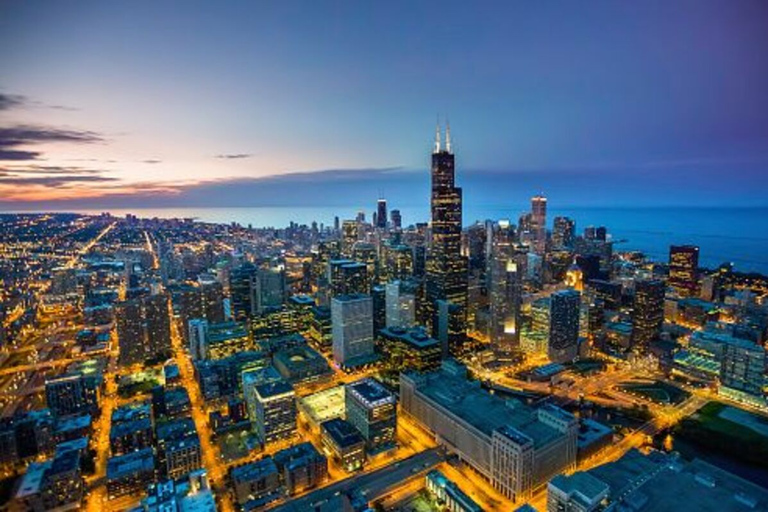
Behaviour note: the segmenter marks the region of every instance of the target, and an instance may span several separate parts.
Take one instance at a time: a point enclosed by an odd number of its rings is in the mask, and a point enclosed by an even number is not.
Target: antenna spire
[[[446,119],[446,151],[451,154],[451,144],[450,125],[449,123]]]
[[[435,140],[435,144],[434,153],[439,153],[441,150],[441,132],[439,120],[439,115],[438,117],[436,127]]]

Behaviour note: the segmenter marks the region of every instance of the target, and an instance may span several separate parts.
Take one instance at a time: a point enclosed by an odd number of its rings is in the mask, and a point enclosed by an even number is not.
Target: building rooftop
[[[155,462],[154,459],[154,453],[152,448],[145,448],[145,449],[128,453],[124,455],[109,458],[107,464],[107,480],[111,481],[120,479],[130,475],[147,472],[154,471]]]
[[[231,477],[234,483],[247,482],[261,479],[270,474],[273,474],[279,472],[273,458],[268,456],[255,462],[243,465],[232,469],[231,473]]]
[[[682,510],[695,510],[699,512],[739,512],[768,509],[768,490],[700,460],[688,463],[676,457],[657,452],[644,455],[636,450],[631,450],[618,461],[595,468],[587,472],[610,486],[611,500],[620,502],[619,508],[628,508],[634,512],[674,512]]]
[[[383,337],[387,338],[400,340],[416,348],[424,348],[438,346],[442,344],[439,341],[429,336],[423,328],[418,327],[410,329],[406,329],[401,327],[386,327],[379,332]]]
[[[389,403],[394,404],[396,400],[395,396],[377,380],[369,377],[347,384],[346,392],[351,394],[368,407],[378,407]]]
[[[325,421],[335,418],[339,418],[344,415],[345,407],[345,390],[344,386],[337,386],[303,397],[298,402],[298,406],[302,413],[308,417],[311,423],[318,426]]]
[[[284,396],[293,395],[295,394],[292,386],[284,380],[278,380],[276,381],[268,382],[256,385],[255,390],[258,395],[261,399],[267,399],[278,398]]]
[[[461,376],[452,375],[444,371],[438,371],[423,375],[427,377],[426,382],[417,389],[431,400],[440,405],[489,437],[494,430],[510,427],[531,439],[536,447],[548,444],[562,435],[559,431],[539,421],[536,414],[536,410],[513,399],[506,400],[481,388],[479,382],[467,380]]]
[[[335,418],[324,422],[321,426],[322,430],[327,433],[336,445],[342,448],[346,448],[361,443],[365,443],[365,440],[357,429],[350,423],[340,418]]]
[[[16,498],[18,499],[39,493],[44,478],[47,471],[52,465],[52,461],[47,461],[45,462],[34,462],[30,463],[25,474],[22,479],[16,493]]]

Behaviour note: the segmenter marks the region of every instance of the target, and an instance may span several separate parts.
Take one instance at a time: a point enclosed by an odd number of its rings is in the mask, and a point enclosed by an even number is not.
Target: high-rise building
[[[255,302],[256,276],[257,270],[256,266],[249,262],[244,262],[230,272],[229,281],[232,314],[235,320],[240,321],[247,320],[255,314]]]
[[[346,385],[345,392],[346,420],[358,430],[366,441],[366,447],[369,452],[377,452],[394,446],[397,422],[396,397],[378,381],[369,377],[354,382]]]
[[[256,273],[256,287],[254,295],[255,301],[254,309],[257,314],[261,314],[271,308],[278,308],[282,305],[286,297],[286,283],[285,270],[281,268],[273,267],[269,268],[260,268]]]
[[[99,389],[98,385],[94,385],[87,375],[77,373],[69,374],[46,380],[45,385],[46,404],[55,416],[63,416],[81,413],[93,412],[98,406]]]
[[[203,360],[208,358],[208,347],[209,343],[208,334],[208,330],[209,324],[207,320],[202,318],[189,320],[189,328],[188,337],[190,354],[193,360]]]
[[[551,295],[550,299],[549,360],[560,363],[572,361],[578,354],[579,325],[580,309],[580,292],[573,290],[562,290]]]
[[[370,292],[371,282],[367,264],[347,259],[339,259],[337,260],[330,260],[328,268],[328,279],[330,296],[333,297],[341,295],[356,294],[366,294]]]
[[[374,355],[373,317],[372,300],[369,295],[357,294],[334,297],[331,303],[332,335],[333,341],[333,354],[335,362],[343,367],[357,366],[371,361]]]
[[[522,285],[522,272],[520,271],[519,258],[514,246],[514,232],[508,221],[500,221],[498,225],[491,226],[488,234],[490,252],[487,260],[486,285],[488,290],[490,315],[489,335],[491,342],[506,350],[517,348],[519,344],[520,316]]]
[[[159,356],[163,354],[169,354],[171,349],[171,338],[169,306],[169,298],[167,293],[158,293],[147,297],[143,300],[146,335],[147,356],[150,358]]]
[[[388,224],[387,203],[386,199],[378,199],[377,206],[377,211],[376,226],[380,228],[386,228]]]
[[[682,246],[671,246],[669,258],[669,285],[677,291],[681,296],[690,297],[698,295],[698,273],[699,247],[691,245],[684,245]]]
[[[416,302],[415,295],[405,290],[402,282],[400,280],[391,282],[386,285],[386,327],[395,327],[408,328],[416,324]]]
[[[120,352],[119,358],[120,364],[125,365],[140,363],[147,359],[158,357],[169,352],[171,347],[170,316],[168,296],[165,292],[153,295],[141,295],[124,301],[117,306],[117,329]]]
[[[355,220],[343,220],[342,227],[341,252],[344,257],[351,258],[354,245],[359,240],[359,222]]]
[[[399,209],[393,209],[391,212],[391,217],[392,227],[395,229],[401,229],[402,227],[402,218],[401,213]]]
[[[266,377],[258,372],[243,372],[243,392],[248,409],[251,422],[261,441],[266,444],[282,439],[289,439],[295,434],[297,410],[295,393],[291,385],[281,378],[276,371]]]
[[[547,233],[546,223],[547,205],[547,200],[545,196],[538,195],[531,198],[531,230],[533,238],[533,249],[535,253],[540,255],[545,253],[546,249]]]
[[[563,216],[554,217],[554,223],[552,235],[552,240],[553,246],[557,249],[572,249],[574,245],[575,235],[575,224],[574,220]]]
[[[437,302],[441,300],[450,302],[458,308],[458,315],[463,321],[460,331],[466,331],[467,298],[468,290],[467,260],[461,253],[462,225],[462,189],[455,186],[454,155],[451,149],[450,128],[446,127],[446,143],[444,148],[441,144],[439,125],[436,134],[435,148],[432,156],[431,179],[431,235],[430,246],[426,264],[426,286],[425,317],[433,337],[438,329],[438,315]],[[464,332],[452,333],[448,343],[451,353],[460,352],[464,337]]]
[[[638,280],[635,285],[635,294],[634,298],[632,336],[634,345],[646,346],[650,342],[659,337],[664,319],[665,284],[661,280]]]
[[[722,358],[720,371],[721,385],[732,390],[736,390],[761,399],[763,398],[764,379],[766,360],[766,351],[761,345],[729,336],[727,342],[722,344]]]

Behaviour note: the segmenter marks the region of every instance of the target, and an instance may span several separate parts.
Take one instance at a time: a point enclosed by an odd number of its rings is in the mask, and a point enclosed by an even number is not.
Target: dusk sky
[[[0,210],[163,206],[368,205],[380,194],[405,205],[426,202],[427,167],[437,115],[450,119],[457,157],[457,179],[470,202],[518,201],[540,191],[563,205],[768,205],[768,1],[457,2],[165,2],[100,0],[89,2],[5,1],[0,11]]]

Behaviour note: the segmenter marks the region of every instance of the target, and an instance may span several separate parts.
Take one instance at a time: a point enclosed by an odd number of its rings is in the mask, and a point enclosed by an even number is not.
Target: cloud
[[[119,181],[119,178],[95,175],[66,175],[44,176],[11,176],[7,175],[0,175],[0,186],[40,186],[48,188],[67,188],[74,184],[85,183],[102,183]]]
[[[35,126],[18,126],[14,127],[0,127],[0,161],[13,161],[38,160],[43,152],[23,149],[27,145],[50,142],[60,142],[86,144],[103,142],[106,140],[100,135],[91,131],[64,129]]]
[[[48,109],[64,111],[78,111],[78,108],[59,104],[50,104],[36,100],[32,100],[23,95],[15,94],[0,93],[0,111],[7,110],[14,108],[27,107]]]
[[[142,161],[142,163],[149,164],[157,164],[162,163],[162,160],[158,159],[146,159]]]
[[[7,110],[18,107],[24,104],[26,100],[24,96],[4,93],[0,93],[0,111]]]
[[[10,166],[0,167],[0,172],[6,175],[10,174],[25,175],[33,174],[46,175],[60,175],[83,174],[101,174],[106,171],[100,169],[84,168],[77,166],[51,166],[27,165],[25,166]]]
[[[215,156],[217,157],[214,158],[221,159],[246,159],[252,157],[253,155],[249,153],[236,153],[232,154],[221,154]]]

